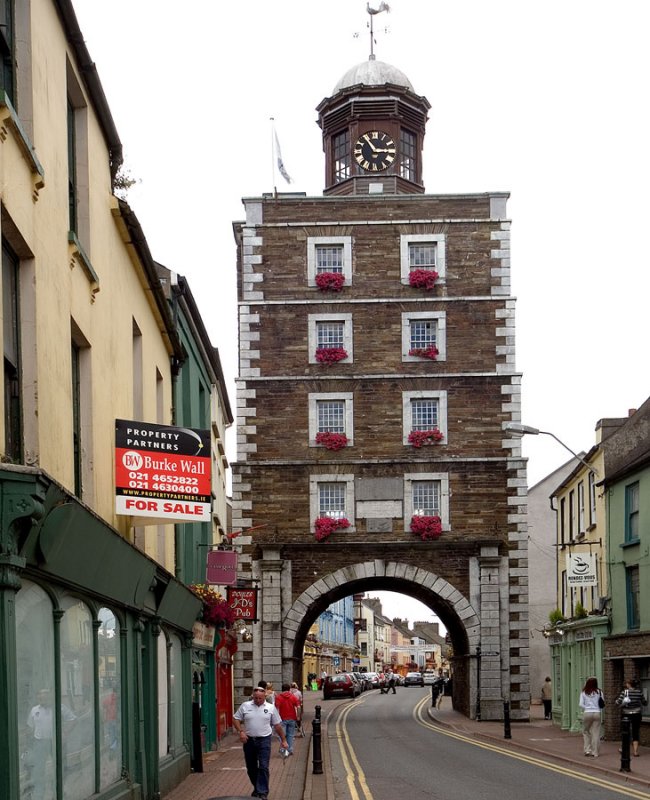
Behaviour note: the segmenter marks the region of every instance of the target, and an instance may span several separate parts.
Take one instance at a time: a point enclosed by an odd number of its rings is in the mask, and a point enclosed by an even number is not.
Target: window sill
[[[1,115],[2,124],[11,130],[22,153],[32,172],[36,177],[34,186],[37,191],[45,186],[44,175],[44,169],[36,156],[34,148],[21,123],[17,113],[7,96],[6,92],[0,90],[0,109],[5,110]]]
[[[82,269],[89,281],[92,295],[92,300],[94,303],[95,295],[100,291],[99,283],[99,279],[91,264],[90,260],[81,245],[74,231],[68,231],[68,241],[71,246],[71,268],[73,268],[78,264]]]
[[[641,539],[638,538],[634,539],[628,540],[621,543],[620,547],[625,549],[626,548],[636,546],[640,544],[640,540]]]

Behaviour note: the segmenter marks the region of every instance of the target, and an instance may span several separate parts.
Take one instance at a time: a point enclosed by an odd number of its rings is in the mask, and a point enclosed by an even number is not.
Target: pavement
[[[582,734],[562,730],[559,726],[543,719],[543,708],[539,705],[532,706],[530,722],[510,722],[510,738],[506,739],[504,722],[472,721],[451,708],[451,698],[444,697],[440,709],[428,708],[430,720],[464,736],[498,745],[503,748],[526,753],[555,764],[559,764],[628,783],[638,788],[650,789],[650,748],[640,747],[640,756],[630,758],[630,772],[621,771],[620,743],[615,741],[602,741],[598,758],[584,757]],[[304,692],[304,738],[297,736],[294,742],[294,755],[284,760],[279,754],[279,742],[274,742],[270,766],[270,800],[335,800],[328,747],[327,722],[332,711],[347,700],[322,702],[322,692]],[[164,796],[164,800],[246,800],[251,797],[252,788],[246,773],[241,745],[236,736],[228,735],[220,742],[218,750],[204,754],[204,773],[192,773],[172,791]],[[312,726],[316,706],[321,706],[322,773],[313,775]]]

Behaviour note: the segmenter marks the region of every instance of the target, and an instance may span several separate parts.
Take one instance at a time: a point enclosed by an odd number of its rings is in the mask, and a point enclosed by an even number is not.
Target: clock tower
[[[374,194],[415,194],[424,192],[422,181],[422,153],[429,103],[425,97],[416,94],[409,80],[403,72],[371,55],[370,59],[349,69],[335,86],[331,97],[326,98],[317,106],[319,124],[322,130],[325,156],[325,195]]]

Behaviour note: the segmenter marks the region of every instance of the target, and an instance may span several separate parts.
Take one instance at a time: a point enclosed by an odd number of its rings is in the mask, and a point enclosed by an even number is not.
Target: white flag
[[[287,171],[283,161],[279,142],[278,138],[277,133],[274,128],[275,145],[278,170],[283,178],[290,184],[293,182],[290,176]]]

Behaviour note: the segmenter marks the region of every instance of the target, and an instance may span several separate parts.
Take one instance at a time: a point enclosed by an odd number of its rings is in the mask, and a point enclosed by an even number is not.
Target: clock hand
[[[368,135],[367,134],[362,138],[364,138],[373,152],[378,152],[377,148],[372,144],[372,141]]]

